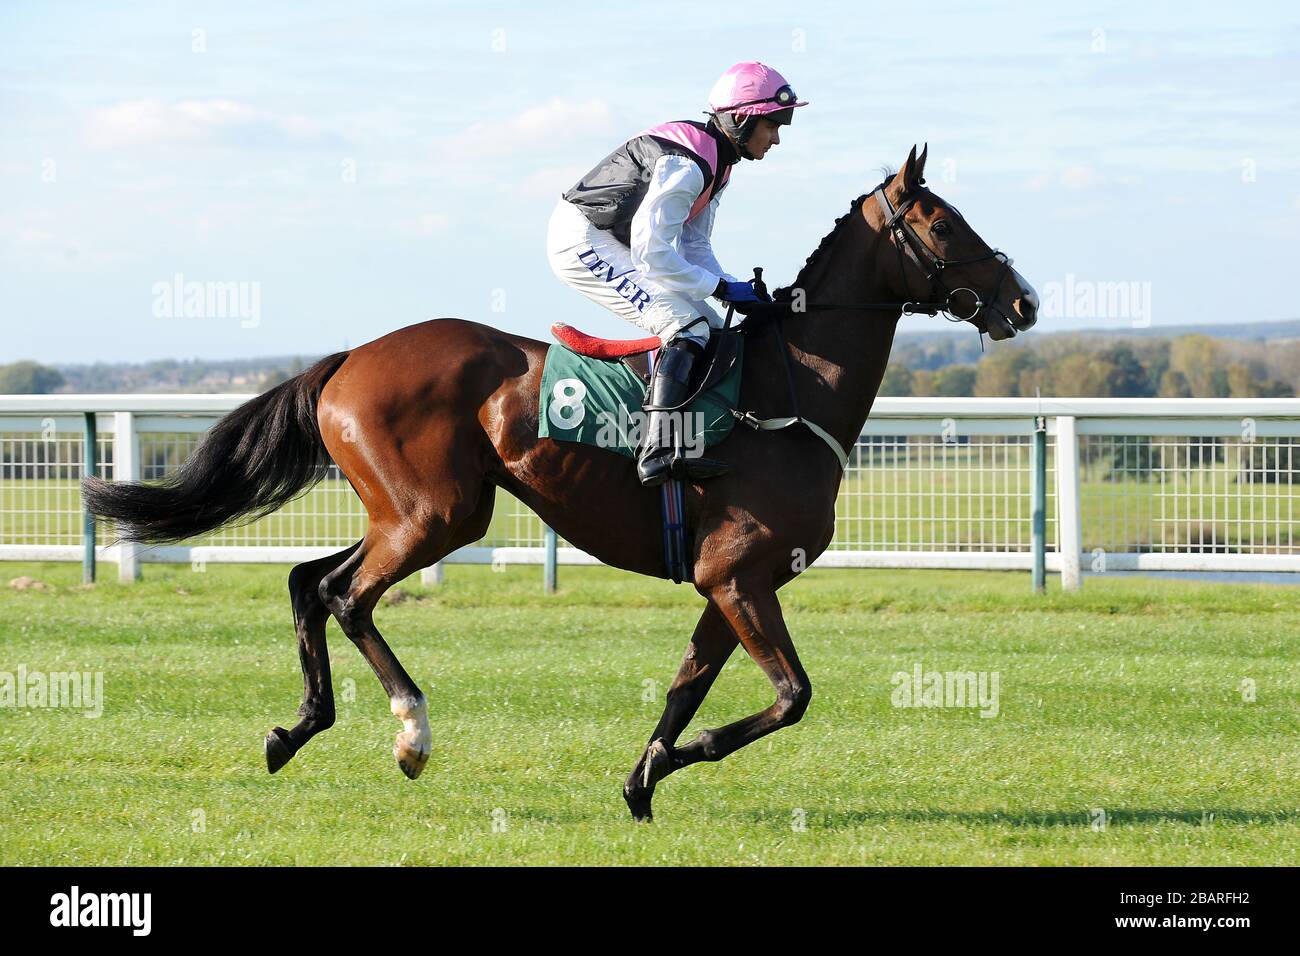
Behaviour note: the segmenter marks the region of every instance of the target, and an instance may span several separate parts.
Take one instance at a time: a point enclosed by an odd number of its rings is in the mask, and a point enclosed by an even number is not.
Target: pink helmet
[[[799,99],[782,75],[775,70],[757,61],[746,61],[734,65],[725,72],[713,86],[708,99],[709,110],[721,128],[743,146],[753,128],[751,118],[765,116],[776,123],[787,124],[791,121],[793,108],[809,104]]]

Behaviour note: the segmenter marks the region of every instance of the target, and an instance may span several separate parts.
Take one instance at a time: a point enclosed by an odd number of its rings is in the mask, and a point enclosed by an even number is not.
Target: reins
[[[954,323],[972,320],[986,305],[994,303],[1013,260],[996,248],[985,254],[954,260],[945,260],[928,247],[905,217],[907,211],[928,189],[913,192],[895,208],[887,196],[885,183],[862,199],[874,197],[885,218],[884,227],[892,234],[903,281],[909,284],[903,258],[908,257],[921,270],[930,286],[931,301],[911,300],[880,302],[801,302],[791,297],[757,303],[744,303],[741,309],[729,303],[725,328],[730,328],[733,311],[739,311],[748,318],[757,319],[816,311],[898,311],[904,315],[923,314],[933,316],[943,314],[947,320]],[[976,263],[996,258],[1003,263],[992,297],[986,302],[976,290],[968,287],[949,288],[943,277],[944,269]],[[968,314],[961,314],[954,308],[953,297],[964,292],[974,296],[974,305]],[[761,268],[755,268],[755,290],[762,288]],[[936,291],[944,293],[942,301],[935,296]]]
[[[911,291],[904,257],[910,258],[926,277],[931,301],[911,300],[884,302],[796,302],[794,297],[743,304],[741,309],[729,302],[723,331],[730,330],[735,312],[739,311],[748,320],[771,319],[775,330],[775,340],[780,353],[790,395],[793,415],[762,419],[751,413],[728,407],[729,412],[739,421],[757,430],[778,430],[801,423],[826,443],[836,456],[843,470],[847,469],[848,455],[843,446],[824,429],[801,415],[783,324],[785,316],[815,311],[897,311],[904,315],[923,314],[934,316],[941,314],[952,323],[972,320],[986,305],[994,303],[1011,265],[1011,259],[996,248],[982,255],[947,261],[928,247],[905,217],[907,211],[928,189],[916,191],[894,208],[886,193],[886,184],[882,184],[861,200],[873,195],[885,218],[884,226],[893,237],[903,283]],[[1003,264],[989,304],[974,289],[967,287],[950,288],[942,276],[947,268],[979,262],[997,258]],[[960,292],[974,296],[974,308],[963,316],[954,307],[954,299]],[[761,267],[755,267],[753,285],[757,294],[767,296]],[[851,213],[861,208],[861,202],[855,202]]]

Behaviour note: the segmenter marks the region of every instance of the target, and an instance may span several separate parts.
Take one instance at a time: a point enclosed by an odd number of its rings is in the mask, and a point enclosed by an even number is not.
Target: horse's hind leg
[[[398,521],[374,522],[356,552],[340,567],[326,576],[320,586],[320,595],[344,631],[363,654],[389,697],[391,710],[406,727],[396,735],[393,753],[402,771],[412,780],[420,775],[432,750],[432,737],[428,720],[426,698],[377,630],[371,612],[385,591],[406,576],[441,559],[457,548],[483,537],[492,513],[494,488],[485,486],[444,517],[428,515]]]
[[[300,659],[304,680],[304,697],[298,712],[300,720],[290,731],[277,726],[266,735],[265,750],[268,771],[273,774],[286,764],[314,735],[334,725],[335,712],[325,628],[329,612],[320,598],[318,590],[321,580],[355,552],[359,542],[344,551],[296,566],[290,573],[288,581]]]

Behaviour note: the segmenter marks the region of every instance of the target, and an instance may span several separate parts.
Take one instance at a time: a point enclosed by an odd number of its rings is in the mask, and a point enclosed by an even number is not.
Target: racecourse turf
[[[632,824],[620,787],[653,726],[703,600],[693,590],[602,568],[560,568],[560,594],[543,595],[540,569],[451,566],[439,588],[408,580],[376,615],[380,629],[429,697],[435,752],[419,781],[405,780],[390,755],[397,721],[360,655],[330,622],[338,721],[273,778],[265,770],[261,739],[273,724],[291,726],[302,690],[282,567],[146,567],[141,584],[118,585],[111,564],[94,587],[81,588],[75,565],[4,564],[0,585],[27,574],[46,589],[0,587],[0,672],[102,671],[105,700],[98,719],[71,709],[0,706],[0,864],[918,864],[1227,865],[1300,863],[1300,593],[1290,588],[1090,576],[1081,593],[1032,596],[1027,573],[813,570],[781,591],[786,617],[815,692],[805,719],[717,763],[691,766],[659,784],[652,825]],[[990,718],[969,707],[898,708],[892,674],[922,670],[998,672],[998,714]],[[773,694],[753,662],[737,650],[683,740],[769,705]]]

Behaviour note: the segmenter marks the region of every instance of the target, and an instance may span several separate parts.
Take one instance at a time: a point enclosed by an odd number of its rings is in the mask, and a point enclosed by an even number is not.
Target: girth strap
[[[788,416],[759,419],[750,412],[742,412],[736,409],[729,409],[736,419],[756,430],[774,431],[796,424],[803,424],[815,435],[823,440],[833,452],[841,465],[842,470],[847,471],[848,456],[842,445],[832,435],[819,425],[801,416]]]
[[[738,420],[756,430],[773,431],[783,429],[795,424],[802,424],[825,442],[835,455],[841,466],[842,471],[847,471],[848,455],[838,441],[823,428],[800,414],[790,357],[786,346],[783,325],[779,316],[774,323],[776,334],[775,338],[784,368],[794,415],[760,419],[751,412],[744,412],[728,406],[728,411]],[[729,307],[725,328],[730,326],[734,305]],[[761,270],[755,268],[756,281],[761,283]]]

